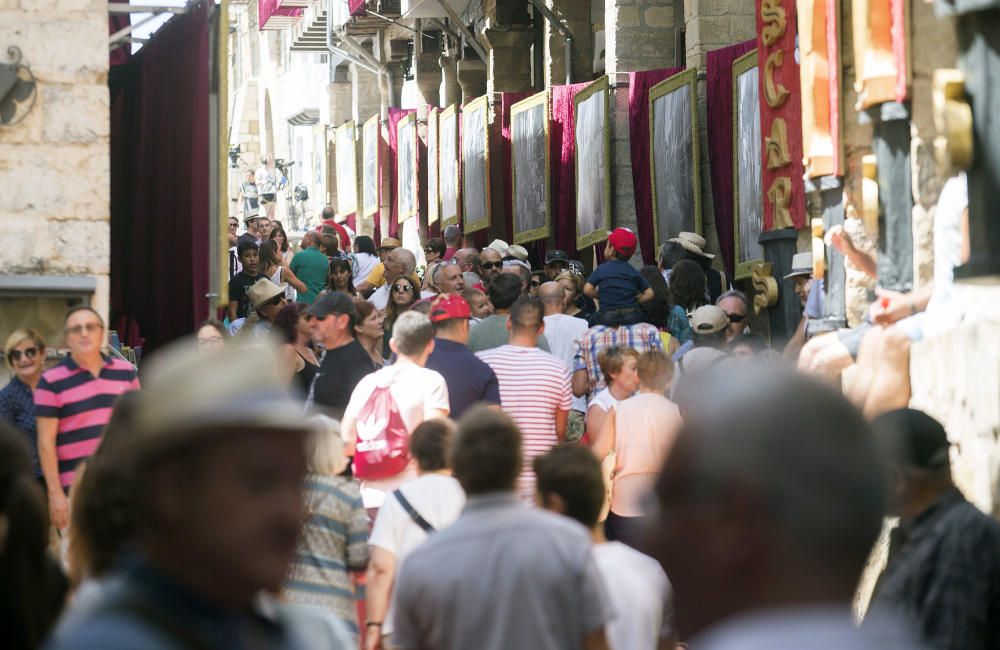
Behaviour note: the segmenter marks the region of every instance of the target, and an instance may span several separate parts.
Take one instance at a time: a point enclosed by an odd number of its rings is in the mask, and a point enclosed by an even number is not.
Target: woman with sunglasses
[[[276,242],[282,260],[279,264],[283,267],[288,268],[294,255],[294,251],[290,247],[287,236],[281,223],[273,220],[271,232],[268,239]]]
[[[383,355],[388,356],[389,352],[388,342],[391,337],[392,328],[398,316],[409,310],[416,301],[420,299],[420,289],[416,282],[410,276],[400,276],[395,280],[390,288],[390,294],[385,313],[383,344]]]
[[[33,329],[17,329],[8,337],[4,349],[4,361],[13,378],[0,392],[0,419],[7,422],[24,435],[31,452],[34,476],[40,480],[42,475],[38,459],[37,442],[37,429],[33,396],[40,379],[44,366],[46,348],[44,338]]]

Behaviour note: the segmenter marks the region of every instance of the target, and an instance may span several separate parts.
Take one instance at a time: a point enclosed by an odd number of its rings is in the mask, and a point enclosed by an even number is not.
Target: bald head
[[[385,266],[385,273],[386,281],[391,284],[396,278],[402,275],[412,275],[416,266],[416,259],[413,253],[407,249],[401,247],[392,250],[386,257]]]
[[[687,395],[684,413],[685,426],[668,457],[655,488],[659,509],[647,534],[647,550],[660,560],[679,593],[685,593],[684,610],[678,600],[677,619],[681,634],[689,636],[710,625],[755,608],[804,605],[821,601],[849,606],[860,574],[879,531],[887,503],[886,471],[867,423],[840,393],[804,377],[778,368],[725,366],[702,374]]]
[[[542,284],[538,287],[538,298],[542,302],[546,316],[562,312],[565,296],[563,288],[556,282],[549,281]]]

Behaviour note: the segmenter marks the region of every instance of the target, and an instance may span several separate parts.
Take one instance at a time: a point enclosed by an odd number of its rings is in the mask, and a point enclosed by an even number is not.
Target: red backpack
[[[387,384],[376,387],[360,411],[356,425],[357,437],[356,450],[353,462],[355,476],[362,480],[373,480],[391,477],[403,471],[409,463],[409,432]]]

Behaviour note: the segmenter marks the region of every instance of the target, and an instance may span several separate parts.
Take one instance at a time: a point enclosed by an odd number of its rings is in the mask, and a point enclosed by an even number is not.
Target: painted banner
[[[796,56],[796,0],[756,0],[756,12],[758,44],[760,111],[762,165],[763,225],[765,231],[792,227],[799,229],[806,227],[801,112],[800,71]]]

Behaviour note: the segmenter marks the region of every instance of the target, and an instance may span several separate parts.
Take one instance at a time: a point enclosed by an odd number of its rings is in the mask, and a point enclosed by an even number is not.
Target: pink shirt
[[[616,464],[613,477],[611,511],[620,516],[642,516],[641,501],[651,488],[680,430],[682,422],[678,407],[664,396],[651,393],[641,393],[617,404],[615,408],[615,442]]]

